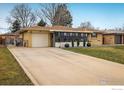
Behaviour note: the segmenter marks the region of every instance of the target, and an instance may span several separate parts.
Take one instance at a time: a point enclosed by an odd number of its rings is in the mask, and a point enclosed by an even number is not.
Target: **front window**
[[[97,32],[96,34],[95,32],[91,34],[91,37],[97,37]]]
[[[64,36],[68,35],[66,34],[68,33],[64,33]]]
[[[83,36],[83,33],[81,33],[81,36]]]
[[[72,36],[75,36],[75,33],[72,33]]]
[[[78,36],[78,33],[76,33],[76,36]]]
[[[58,36],[60,36],[60,32],[58,32]]]
[[[70,36],[72,36],[72,33],[70,33]]]

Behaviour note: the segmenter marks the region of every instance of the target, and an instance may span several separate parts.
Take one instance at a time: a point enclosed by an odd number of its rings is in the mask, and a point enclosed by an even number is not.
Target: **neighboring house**
[[[22,38],[19,38],[19,33],[6,33],[4,34],[0,34],[0,45],[4,46],[11,45],[16,45],[16,42],[20,41],[18,40]]]
[[[124,44],[124,31],[105,31],[103,34],[103,44],[106,45],[111,45],[120,44]]]
[[[89,42],[93,45],[102,45],[102,32],[98,31],[92,31],[84,29],[78,28],[72,28],[61,26],[45,27],[35,26],[33,27],[25,28],[20,30],[20,34],[24,42],[24,45],[28,47],[65,47],[65,44],[69,44],[70,47],[80,47],[87,46],[85,45]]]

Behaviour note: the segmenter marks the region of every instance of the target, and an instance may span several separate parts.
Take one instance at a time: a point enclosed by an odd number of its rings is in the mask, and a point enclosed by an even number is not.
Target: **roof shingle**
[[[96,30],[91,29],[93,30],[89,29],[75,28],[68,27],[64,26],[48,26],[44,27],[38,26],[32,26],[34,27],[23,28],[22,27],[21,32],[27,31],[31,31],[34,30],[32,31],[44,30],[52,32],[53,31],[59,31],[62,32],[60,31],[64,32],[62,31],[67,32],[100,32]]]

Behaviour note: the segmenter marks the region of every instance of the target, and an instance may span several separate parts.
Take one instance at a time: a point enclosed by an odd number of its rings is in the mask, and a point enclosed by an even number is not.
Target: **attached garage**
[[[32,47],[48,47],[49,46],[48,43],[48,34],[34,34],[33,32],[32,37]]]

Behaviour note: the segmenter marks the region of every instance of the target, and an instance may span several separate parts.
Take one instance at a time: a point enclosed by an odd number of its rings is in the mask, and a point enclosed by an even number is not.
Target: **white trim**
[[[72,42],[55,42],[55,47],[60,48],[64,48],[65,46],[65,44],[69,44],[69,47],[72,47]],[[78,47],[83,47],[83,42],[80,42],[80,43]],[[77,47],[77,42],[74,42],[74,47]]]
[[[86,33],[90,33],[88,32],[93,33],[95,31],[84,31],[86,30],[82,31],[80,31],[74,30],[76,31],[70,30],[48,30],[51,32],[57,31],[62,32],[77,32]]]

